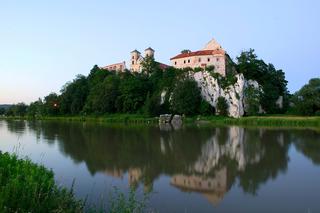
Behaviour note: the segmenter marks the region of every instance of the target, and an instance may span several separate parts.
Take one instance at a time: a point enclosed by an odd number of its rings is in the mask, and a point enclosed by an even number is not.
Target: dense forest
[[[61,89],[60,94],[54,93],[49,94],[45,97],[29,104],[19,103],[6,109],[0,109],[0,114],[10,116],[29,116],[33,117],[71,115],[93,115],[98,116],[102,115],[120,113],[139,114],[147,116],[157,116],[164,113],[173,113],[189,115],[212,115],[218,112],[222,115],[227,115],[226,108],[227,106],[224,98],[219,98],[216,110],[207,102],[201,98],[201,94],[196,82],[187,73],[200,71],[199,69],[193,70],[191,68],[181,69],[170,67],[165,70],[160,69],[159,64],[150,57],[145,60],[142,65],[142,72],[140,73],[108,71],[99,68],[96,64],[91,70],[88,76],[78,75],[72,81],[65,84]],[[320,79],[311,79],[308,84],[294,94],[289,94],[284,72],[258,58],[253,49],[251,49],[248,51],[244,51],[236,58],[235,69],[238,73],[242,73],[246,79],[251,79],[257,81],[261,86],[263,90],[259,96],[259,100],[251,103],[261,106],[266,114],[275,114],[286,113],[304,115],[320,115]],[[231,84],[234,73],[224,77],[214,74],[222,84]],[[276,103],[279,96],[283,97],[284,104],[283,108],[279,108]],[[257,114],[258,110],[253,110],[250,115]],[[208,67],[207,71],[213,72],[212,68]]]

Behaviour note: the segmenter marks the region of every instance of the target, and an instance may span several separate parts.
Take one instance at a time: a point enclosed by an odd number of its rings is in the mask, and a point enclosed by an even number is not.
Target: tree
[[[298,114],[307,115],[320,115],[320,78],[312,78],[314,79],[310,79],[308,84],[304,85],[299,91],[295,93],[292,99],[293,105],[294,103],[293,110],[294,112]]]
[[[151,96],[149,92],[147,95],[147,97],[145,103],[143,107],[143,111],[145,115],[150,116],[157,116],[159,115],[161,110],[160,103],[160,96],[156,93],[155,93]]]
[[[181,54],[186,54],[191,52],[191,50],[187,49],[185,49],[181,51]]]
[[[37,101],[30,103],[30,104],[27,111],[27,115],[34,118],[38,116],[42,116],[43,114],[43,107],[44,109],[42,101],[39,97],[38,101]]]
[[[272,64],[267,64],[262,60],[257,58],[257,56],[252,48],[248,51],[243,51],[237,59],[237,70],[244,75],[245,79],[251,79],[256,81],[262,86],[263,92],[261,99],[261,104],[263,109],[268,113],[282,113],[286,111],[286,106],[282,109],[277,106],[276,102],[281,95],[285,99],[288,97],[287,83],[284,72],[281,70],[276,70]],[[288,100],[283,100],[286,102]]]
[[[6,111],[5,108],[0,108],[0,115],[4,115]]]
[[[72,82],[68,83],[62,88],[61,93],[60,110],[62,114],[78,114],[82,111],[86,101],[89,91],[88,83],[86,77],[82,75],[77,75],[76,80],[75,78]]]
[[[214,107],[213,107],[205,100],[201,100],[200,107],[199,111],[201,115],[213,115],[215,114],[215,110]]]
[[[44,98],[44,111],[46,115],[58,115],[60,110],[60,102],[59,97],[56,93],[52,93],[50,94]]]
[[[209,72],[213,72],[215,68],[215,66],[213,65],[209,65],[211,66],[208,66],[204,69]]]
[[[228,106],[227,102],[225,98],[220,96],[217,101],[217,108],[218,114],[224,116],[228,116]]]
[[[144,105],[147,95],[150,90],[151,87],[147,77],[144,75],[137,75],[127,74],[121,79],[119,87],[119,91],[120,93],[116,101],[116,107],[118,112],[133,113],[135,113],[139,111],[137,110],[142,110],[142,106]]]
[[[141,63],[142,69],[142,73],[149,75],[149,74],[159,71],[161,71],[160,67],[158,62],[155,61],[154,57],[150,56],[146,56],[144,60]]]
[[[199,105],[200,105],[201,97],[199,89],[196,82],[194,80],[186,79],[188,80],[179,81],[173,91],[171,103],[171,108],[173,112],[181,114],[189,115],[193,115],[197,113],[198,113]]]
[[[112,113],[116,112],[115,103],[116,105],[116,100],[119,94],[119,90],[120,78],[116,75],[109,75],[103,81],[98,84],[91,90],[86,103],[85,110],[87,112],[100,113]]]
[[[259,90],[259,89],[254,88],[253,86],[250,86],[246,88],[244,92],[246,107],[246,114],[250,116],[255,115],[257,115],[259,112],[260,102],[260,98],[261,94]]]

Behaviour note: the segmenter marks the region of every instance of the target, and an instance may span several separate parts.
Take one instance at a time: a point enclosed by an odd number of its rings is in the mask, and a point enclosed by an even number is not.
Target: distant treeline
[[[120,113],[131,113],[149,116],[155,116],[165,113],[173,113],[189,115],[211,115],[217,112],[223,115],[227,115],[226,106],[226,101],[223,97],[218,99],[217,109],[212,108],[209,103],[202,99],[197,83],[189,77],[189,72],[199,71],[199,68],[193,71],[191,68],[181,69],[177,69],[170,67],[165,70],[161,70],[158,63],[151,57],[143,61],[143,68],[141,73],[133,73],[129,71],[117,73],[118,72],[104,70],[95,65],[88,76],[79,75],[72,81],[65,84],[62,88],[60,94],[52,93],[43,98],[31,103],[29,106],[23,103],[16,104],[7,109],[0,109],[0,114],[4,114],[8,116],[29,116],[33,117],[44,116],[77,115],[100,115]],[[241,53],[234,65],[238,73],[243,73],[246,79],[256,80],[262,87],[263,91],[259,96],[258,101],[248,101],[252,106],[246,115],[254,115],[258,114],[258,106],[261,106],[267,114],[281,114],[286,113],[306,115],[316,115],[320,114],[320,79],[311,79],[307,85],[291,96],[287,89],[287,83],[284,72],[276,69],[272,64],[267,64],[263,60],[258,58],[252,49]],[[234,83],[233,79],[234,73],[230,74],[225,77],[219,76],[213,72],[214,67],[206,70],[212,72],[212,76],[219,78],[219,82],[226,86]],[[280,95],[283,97],[283,108],[279,108],[276,102]]]

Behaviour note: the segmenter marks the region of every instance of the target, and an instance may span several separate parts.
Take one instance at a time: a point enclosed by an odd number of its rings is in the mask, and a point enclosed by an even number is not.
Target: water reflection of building
[[[229,189],[231,185],[228,181],[227,168],[223,168],[218,171],[216,171],[214,177],[207,177],[199,175],[182,175],[184,174],[174,175],[171,179],[170,184],[184,191],[192,191],[200,193],[208,199],[208,201],[214,205],[218,205],[222,200],[225,194]]]
[[[121,178],[122,180],[124,173],[125,172],[121,169],[114,168],[112,169],[106,169],[105,171],[105,175],[106,173],[109,177],[110,176],[118,178]]]
[[[142,170],[139,168],[130,168],[128,172],[128,180],[130,187],[136,188],[142,180],[144,176]],[[151,192],[153,187],[153,183],[151,182],[149,183],[145,181],[143,183],[143,187],[145,192]]]

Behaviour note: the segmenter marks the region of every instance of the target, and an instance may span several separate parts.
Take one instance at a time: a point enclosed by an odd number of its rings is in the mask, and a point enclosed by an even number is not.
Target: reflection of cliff
[[[292,139],[297,148],[317,162],[319,154],[313,151],[314,146],[319,151],[318,144],[310,141],[319,138],[319,134],[304,130],[305,134],[297,130],[283,130],[249,129],[237,127],[220,128],[204,127],[186,127],[173,131],[163,131],[155,126],[148,127],[130,126],[107,126],[94,124],[51,122],[28,122],[27,127],[47,143],[57,143],[61,152],[70,157],[76,162],[85,162],[89,170],[93,174],[99,172],[118,178],[122,178],[128,175],[128,183],[133,186],[143,183],[145,190],[150,190],[154,180],[162,174],[172,176],[171,184],[179,189],[198,192],[205,196],[210,202],[217,204],[234,183],[236,179],[244,191],[254,194],[258,191],[260,185],[269,180],[277,177],[280,172],[285,172],[288,164],[288,148]],[[25,125],[10,123],[7,127],[14,131],[25,128]]]
[[[199,155],[198,159],[194,165],[194,171],[201,173],[207,173],[218,165],[219,161],[224,157],[236,161],[238,165],[238,170],[244,170],[247,163],[255,163],[259,162],[261,158],[264,154],[264,148],[260,146],[256,148],[254,153],[248,153],[247,145],[249,145],[245,140],[245,132],[243,128],[235,127],[230,127],[225,132],[217,131],[217,133],[210,138],[204,146],[202,146],[201,155]],[[222,140],[220,139],[222,134],[226,137]]]

